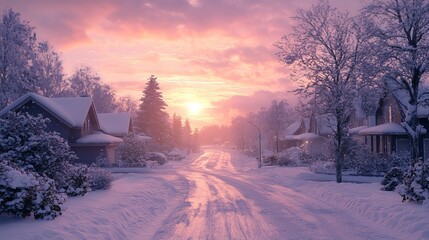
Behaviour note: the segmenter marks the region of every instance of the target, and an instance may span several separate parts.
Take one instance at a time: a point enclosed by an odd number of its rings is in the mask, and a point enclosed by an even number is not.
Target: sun
[[[200,113],[202,109],[202,104],[197,102],[188,102],[187,105],[188,112],[195,115],[196,114]]]

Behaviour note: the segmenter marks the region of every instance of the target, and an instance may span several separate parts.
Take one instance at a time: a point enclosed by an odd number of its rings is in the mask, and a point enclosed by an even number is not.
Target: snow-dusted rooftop
[[[120,143],[124,141],[120,138],[116,137],[100,132],[96,132],[96,133],[88,135],[86,135],[76,140],[76,143],[85,144],[103,144],[116,143]]]
[[[405,129],[400,125],[396,123],[387,123],[379,125],[372,127],[366,128],[359,131],[359,134],[362,135],[405,135],[406,133]]]
[[[314,133],[310,133],[312,132],[308,133],[304,133],[299,135],[294,136],[294,139],[297,140],[311,140],[323,138],[321,136]]]
[[[70,97],[50,98],[44,97],[35,93],[27,93],[5,108],[0,111],[0,116],[25,104],[30,101],[34,101],[41,107],[52,114],[58,116],[62,120],[68,124],[73,127],[82,127],[85,120],[89,110],[92,104],[92,97]]]
[[[116,136],[122,137],[127,135],[129,131],[130,126],[131,114],[127,112],[122,112],[124,113],[98,113],[98,118],[100,125],[101,130],[106,133]]]
[[[298,121],[297,121],[288,126],[285,132],[285,136],[292,135],[300,128],[302,121],[300,120]]]
[[[361,126],[357,127],[349,129],[349,133],[352,134],[358,134],[360,130],[362,130],[368,128],[368,126]]]

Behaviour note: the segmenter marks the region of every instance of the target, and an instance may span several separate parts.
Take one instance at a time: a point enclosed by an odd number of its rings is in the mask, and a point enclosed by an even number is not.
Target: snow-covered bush
[[[96,166],[89,166],[88,171],[89,183],[92,190],[106,189],[110,188],[113,177],[111,176],[111,172],[108,171],[103,169]]]
[[[262,164],[266,166],[272,166],[277,164],[278,160],[278,156],[277,156],[274,154],[270,155],[267,155],[262,157]]]
[[[402,197],[404,201],[423,203],[424,201],[429,199],[429,160],[418,160],[409,170],[404,173],[404,177],[403,184],[399,186],[399,193]]]
[[[386,191],[394,191],[398,185],[402,184],[403,182],[403,176],[404,172],[399,168],[398,167],[394,167],[385,175],[381,183],[383,186],[381,189],[381,190]]]
[[[58,190],[60,190],[60,192],[64,192],[65,193],[69,196],[73,196],[84,195],[88,192],[91,191],[89,180],[88,171],[88,166],[84,164],[74,165],[70,164],[68,168],[70,170],[65,178],[63,183],[59,184],[62,188]]]
[[[328,174],[335,174],[335,163],[332,161],[316,161],[315,163],[314,161],[310,167],[310,171],[315,172],[313,173]]]
[[[375,175],[382,175],[390,170],[392,165],[391,159],[386,156],[381,155],[373,153],[367,146],[357,143],[352,147],[350,148],[346,155],[344,166],[344,168],[349,169],[355,169],[357,174],[370,176]]]
[[[61,215],[61,205],[65,200],[65,195],[57,193],[55,186],[54,181],[45,176],[41,176],[35,173],[14,168],[9,162],[2,160],[0,163],[0,213],[9,214],[24,217],[30,216],[33,212],[35,219],[53,219],[59,215]]]
[[[105,153],[103,152],[105,151],[101,151],[99,155],[96,157],[94,166],[103,167],[111,167],[112,165],[108,160]]]
[[[27,113],[19,113],[9,112],[5,118],[0,119],[0,159],[5,159],[18,168],[26,171],[30,171],[36,173],[41,176],[45,176],[53,180],[58,190],[65,192],[71,196],[78,195],[76,190],[82,194],[81,189],[85,190],[87,184],[77,177],[81,175],[80,168],[76,167],[72,164],[77,157],[71,150],[67,141],[60,137],[58,133],[45,131],[49,119],[44,119],[41,115],[37,116],[33,116]]]
[[[133,167],[142,167],[146,166],[146,161],[145,157],[146,149],[144,142],[140,139],[139,139],[138,135],[132,133],[125,137],[123,138],[124,142],[119,145],[118,149],[120,153],[120,158],[121,164],[122,166]]]
[[[278,160],[278,165],[283,166],[300,166],[304,164],[308,164],[312,162],[312,157],[307,153],[305,151],[298,147],[291,147],[279,153]]]
[[[165,164],[167,162],[167,158],[165,154],[158,152],[152,152],[148,153],[146,158],[147,158],[148,161],[153,161],[161,165]]]

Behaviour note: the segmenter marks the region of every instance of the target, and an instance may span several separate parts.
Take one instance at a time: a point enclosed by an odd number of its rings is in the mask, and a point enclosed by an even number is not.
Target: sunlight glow
[[[195,115],[196,114],[200,113],[202,109],[202,104],[197,102],[188,102],[187,105],[188,112]]]

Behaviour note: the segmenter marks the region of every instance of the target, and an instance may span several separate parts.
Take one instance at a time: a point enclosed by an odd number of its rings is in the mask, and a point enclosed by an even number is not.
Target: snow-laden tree
[[[170,141],[170,129],[169,118],[168,114],[165,110],[167,105],[164,100],[156,77],[152,74],[148,79],[146,86],[143,92],[143,97],[140,99],[141,101],[137,115],[136,122],[136,127],[138,131],[147,135],[150,136],[159,147],[164,147],[168,145]]]
[[[289,106],[286,100],[277,101],[279,100],[273,100],[270,107],[267,111],[264,121],[265,128],[267,132],[267,136],[270,141],[274,143],[274,148],[277,153],[279,153],[279,143],[283,134],[288,126],[291,122],[291,115],[292,110]]]
[[[180,115],[173,114],[171,126],[171,130],[172,142],[175,147],[182,147],[183,145],[183,128],[182,119]]]
[[[282,38],[280,42],[276,44],[280,51],[278,55],[283,62],[293,68],[301,79],[299,88],[297,92],[314,99],[319,109],[323,112],[331,115],[336,119],[332,125],[335,146],[335,159],[337,182],[342,182],[342,169],[347,146],[348,131],[351,118],[354,111],[354,103],[362,78],[361,74],[368,57],[369,48],[365,45],[370,42],[362,26],[363,19],[352,17],[347,13],[343,13],[330,6],[327,1],[321,1],[307,10],[299,9],[295,18],[296,23],[291,34]]]
[[[190,119],[186,119],[183,128],[183,143],[185,147],[189,149],[192,148],[192,131],[191,126],[189,120]]]
[[[29,91],[34,91],[36,80],[36,72],[34,69],[34,64],[36,61],[36,36],[34,32],[34,28],[30,26],[28,22],[20,19],[20,14],[12,10],[8,10],[3,15],[0,24],[0,109],[4,108],[7,105]]]
[[[118,112],[125,112],[136,113],[138,108],[138,104],[136,100],[134,100],[131,96],[127,96],[125,97],[120,97],[118,100]]]
[[[366,17],[373,20],[372,32],[377,39],[371,43],[377,48],[376,55],[380,64],[380,68],[385,74],[384,78],[389,91],[391,91],[399,104],[405,120],[402,124],[409,136],[411,141],[411,151],[412,165],[418,160],[419,152],[419,141],[420,135],[426,131],[419,123],[417,116],[418,108],[422,106],[427,94],[422,88],[422,84],[428,75],[429,59],[429,0],[375,0],[364,9]]]
[[[68,95],[75,96],[89,96],[93,98],[94,104],[96,108],[97,112],[104,113],[109,112],[113,112],[117,109],[118,105],[115,96],[115,92],[109,85],[102,83],[100,76],[89,66],[81,66],[77,68],[69,79],[70,87]]]
[[[37,53],[35,65],[35,69],[37,78],[36,88],[36,92],[46,97],[55,97],[63,95],[65,91],[69,88],[68,83],[65,78],[64,75],[62,62],[58,53],[55,52],[53,48],[47,41],[38,43],[36,51]]]

